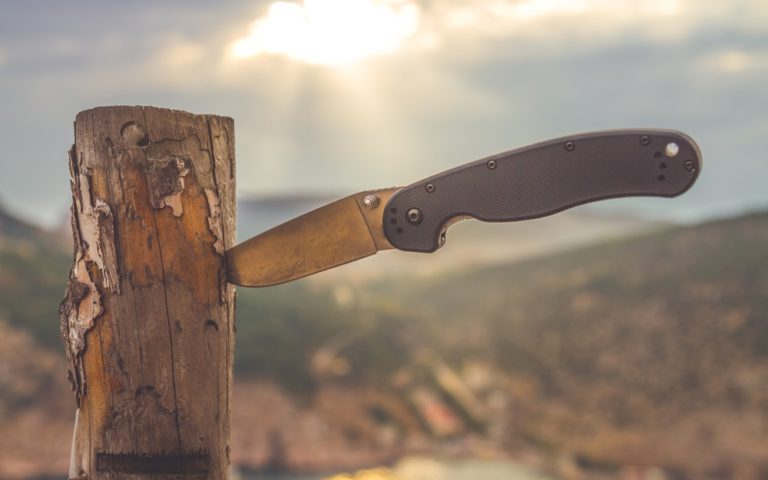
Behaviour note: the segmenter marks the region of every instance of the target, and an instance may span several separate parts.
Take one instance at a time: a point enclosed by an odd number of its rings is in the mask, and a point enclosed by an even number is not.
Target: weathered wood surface
[[[106,107],[80,112],[75,121],[75,143],[70,154],[73,199],[72,220],[75,244],[75,258],[60,316],[77,408],[70,472],[70,478],[195,478],[228,479],[232,356],[233,350],[234,290],[225,280],[224,250],[233,245],[235,228],[234,127],[232,119],[147,107]]]

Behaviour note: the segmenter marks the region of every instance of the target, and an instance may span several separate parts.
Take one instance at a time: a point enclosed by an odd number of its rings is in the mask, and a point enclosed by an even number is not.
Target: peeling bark
[[[113,217],[109,206],[91,192],[90,179],[79,164],[73,146],[69,155],[73,204],[71,211],[71,217],[74,245],[74,263],[70,273],[68,285],[59,312],[62,334],[69,366],[69,377],[79,406],[85,386],[84,373],[81,364],[82,353],[86,346],[85,335],[93,327],[95,319],[103,313],[100,290],[114,292],[119,289],[115,248]],[[94,266],[98,272],[97,281],[93,278],[89,266]]]
[[[181,201],[181,195],[184,189],[184,178],[189,172],[187,165],[189,160],[181,157],[173,156],[154,159],[148,164],[147,178],[149,185],[152,204],[154,208],[170,207],[174,216],[179,217],[183,214],[183,209]]]
[[[109,205],[91,191],[90,173],[88,169],[78,164],[74,146],[70,153],[70,166],[73,197],[73,220],[76,224],[77,237],[76,252],[80,253],[84,261],[94,263],[99,269],[102,279],[102,286],[112,293],[119,289],[115,247],[113,216]]]
[[[79,113],[75,125],[75,145],[70,153],[74,261],[59,314],[70,374],[78,409],[70,470],[70,478],[134,478],[199,474],[200,478],[225,479],[228,474],[229,423],[234,314],[234,289],[226,281],[224,252],[233,245],[235,208],[233,124],[231,119],[146,107],[106,107]]]
[[[80,355],[85,346],[84,335],[93,326],[93,321],[102,311],[99,295],[89,278],[90,285],[77,280],[76,275],[71,274],[65,294],[65,298],[60,307],[59,312],[61,323],[62,335],[65,345],[65,351],[68,362],[68,377],[76,397],[78,407],[84,390],[84,375],[80,362]],[[73,272],[79,268],[74,266]]]
[[[216,192],[210,189],[205,189],[209,213],[208,220],[209,227],[216,240],[213,246],[217,254],[224,255],[224,242],[221,217],[221,210],[219,204],[219,198]]]

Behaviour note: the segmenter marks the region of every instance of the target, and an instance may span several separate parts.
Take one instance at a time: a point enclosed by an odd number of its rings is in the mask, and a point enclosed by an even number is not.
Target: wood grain
[[[70,478],[195,478],[228,479],[230,401],[233,340],[234,290],[225,280],[224,251],[235,243],[235,187],[234,124],[229,118],[147,107],[103,107],[79,113],[75,123],[75,144],[70,154],[73,199],[72,218],[75,246],[74,263],[60,316],[77,408],[70,472]]]

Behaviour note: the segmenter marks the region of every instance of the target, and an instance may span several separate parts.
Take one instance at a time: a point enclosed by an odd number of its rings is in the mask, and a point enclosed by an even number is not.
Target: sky
[[[703,148],[704,164],[700,180],[690,192],[675,201],[651,199],[606,202],[614,208],[671,212],[677,217],[697,219],[768,207],[768,3],[763,0],[459,0],[147,1],[117,2],[13,0],[0,2],[0,204],[35,222],[51,225],[62,222],[70,201],[66,152],[73,141],[72,123],[78,111],[105,105],[153,105],[235,118],[238,197],[293,193],[347,193],[414,182],[429,175],[487,155],[555,137],[592,130],[634,127],[674,128],[691,134]]]

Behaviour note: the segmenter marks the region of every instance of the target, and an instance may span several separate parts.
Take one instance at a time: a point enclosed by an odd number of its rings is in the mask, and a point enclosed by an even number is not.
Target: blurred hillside
[[[566,450],[585,465],[645,464],[712,478],[768,478],[768,242],[768,215],[760,214],[591,246],[542,259],[466,272],[411,289],[391,282],[376,292],[383,298],[398,298],[412,315],[430,325],[429,345],[452,364],[467,369],[474,363],[485,363],[489,371],[496,371],[509,396],[509,434],[551,448]]]
[[[386,463],[406,453],[423,452],[470,456],[512,455],[569,479],[585,473],[601,478],[616,478],[625,466],[658,467],[670,478],[768,478],[768,336],[768,213],[696,225],[627,236],[644,229],[608,229],[593,245],[537,251],[538,257],[473,268],[457,265],[447,272],[412,277],[403,270],[368,277],[311,279],[268,289],[239,289],[233,455],[236,463],[257,467],[322,470]],[[4,214],[0,215],[0,453],[0,477],[62,472],[66,468],[73,408],[64,377],[56,314],[71,259],[59,238]]]
[[[0,318],[28,332],[44,347],[59,350],[60,338],[56,321],[59,304],[72,260],[68,237],[63,233],[48,232],[14,217],[4,210],[0,204]]]

